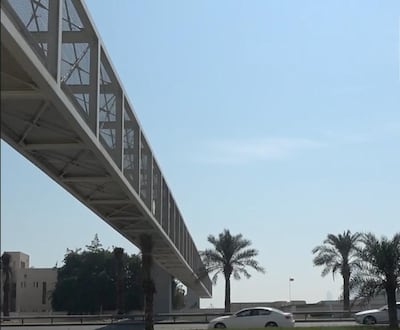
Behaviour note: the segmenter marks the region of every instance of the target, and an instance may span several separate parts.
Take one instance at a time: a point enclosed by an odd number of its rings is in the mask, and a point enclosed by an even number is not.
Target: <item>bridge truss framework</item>
[[[79,0],[2,0],[1,8],[1,137],[14,148],[37,166],[116,230],[137,246],[142,233],[150,233],[154,241],[154,259],[162,268],[191,288],[201,297],[211,297],[212,287],[209,277],[203,275],[203,265],[197,249],[177,205],[113,66],[83,2]]]

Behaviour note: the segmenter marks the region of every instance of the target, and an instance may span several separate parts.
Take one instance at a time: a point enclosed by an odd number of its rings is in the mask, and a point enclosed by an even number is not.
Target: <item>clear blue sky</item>
[[[313,267],[311,249],[323,241],[328,233],[371,231],[378,235],[391,236],[400,230],[400,1],[380,1],[177,1],[87,0],[87,5],[114,65],[118,72],[198,248],[207,248],[207,234],[217,234],[227,228],[248,238],[259,251],[258,259],[268,272],[264,275],[256,274],[251,279],[233,282],[232,301],[259,301],[288,300],[288,278],[293,276],[292,299],[304,299],[310,302],[339,297],[341,278],[320,277],[320,269]],[[99,219],[3,142],[1,148],[1,250],[18,250],[30,254],[32,265],[37,267],[61,264],[66,248],[77,248],[89,244],[96,232],[105,247],[121,246],[131,253],[138,251]],[[223,306],[223,278],[219,279],[213,299],[202,301],[203,306]]]

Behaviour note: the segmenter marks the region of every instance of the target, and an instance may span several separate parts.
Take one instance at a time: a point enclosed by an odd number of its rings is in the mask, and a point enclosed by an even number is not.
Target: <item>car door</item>
[[[255,327],[254,320],[254,314],[252,309],[242,311],[235,315],[237,316],[232,320],[231,326],[234,328],[242,328]]]
[[[267,309],[258,309],[257,323],[257,327],[263,327],[271,321],[271,315],[272,314],[271,310]],[[272,321],[276,321],[277,320],[272,320]]]
[[[380,310],[376,315],[376,316],[377,323],[388,323],[389,319],[388,312],[388,308],[389,307],[385,306],[380,309]]]
[[[255,328],[264,327],[266,323],[264,322],[265,318],[266,317],[262,314],[263,310],[261,309],[253,309],[251,312],[251,325],[248,325]]]

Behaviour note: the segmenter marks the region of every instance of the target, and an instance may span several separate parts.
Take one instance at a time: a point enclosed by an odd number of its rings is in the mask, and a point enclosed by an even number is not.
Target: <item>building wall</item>
[[[51,294],[55,287],[57,280],[57,268],[31,268],[29,269],[19,269],[16,274],[16,312],[49,312],[52,310],[51,303]]]
[[[13,312],[17,311],[16,300],[17,291],[16,284],[16,276],[17,272],[21,269],[29,268],[29,255],[21,252],[6,251],[5,253],[9,254],[10,256],[11,279],[10,280],[10,311]],[[1,302],[3,302],[3,285],[4,279],[2,275],[1,288]]]
[[[11,256],[10,264],[11,268],[10,312],[48,312],[52,310],[51,305],[51,294],[55,287],[57,280],[57,268],[29,268],[29,255],[21,252],[5,252]],[[3,301],[3,285],[4,279],[2,276],[1,287],[1,301]]]
[[[11,269],[13,273],[18,269],[29,268],[29,255],[26,254],[21,252],[5,252],[10,255],[11,259],[10,261]]]

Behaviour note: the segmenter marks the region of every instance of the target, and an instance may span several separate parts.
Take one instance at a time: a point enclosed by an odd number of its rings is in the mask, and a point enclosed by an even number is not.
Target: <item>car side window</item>
[[[256,310],[251,310],[251,316],[258,316],[259,314],[259,310],[254,309]]]
[[[251,315],[251,310],[246,310],[244,311],[243,311],[237,314],[237,317],[246,317]]]
[[[261,309],[263,310],[259,310],[259,315],[265,315],[263,316],[267,315],[270,315],[271,311],[269,310]]]

